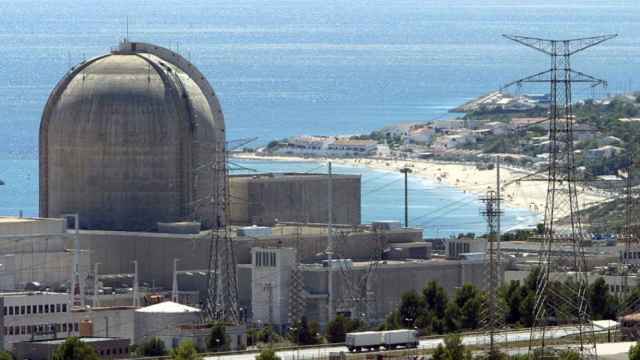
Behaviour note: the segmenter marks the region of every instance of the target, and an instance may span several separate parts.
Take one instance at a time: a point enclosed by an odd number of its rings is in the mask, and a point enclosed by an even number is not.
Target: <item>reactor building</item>
[[[224,156],[225,126],[221,107],[214,91],[206,79],[195,66],[175,52],[150,44],[124,41],[111,53],[85,61],[70,70],[52,91],[42,115],[40,130],[40,217],[59,217],[65,213],[80,213],[80,228],[87,229],[142,231],[155,230],[158,222],[198,221],[208,228],[212,218],[211,200],[224,180]]]

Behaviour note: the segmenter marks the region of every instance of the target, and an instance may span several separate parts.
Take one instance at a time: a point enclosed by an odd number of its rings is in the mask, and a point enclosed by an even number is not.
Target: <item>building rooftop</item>
[[[35,222],[41,219],[35,218],[29,218],[10,216],[2,216],[4,217],[0,217],[0,223],[16,223]]]
[[[169,301],[166,301],[161,303],[149,306],[136,310],[136,312],[151,313],[182,313],[201,312],[201,310],[196,308],[192,307]]]
[[[116,340],[124,340],[123,338],[109,337],[80,337],[79,340],[85,343],[92,343],[105,341]],[[58,345],[64,343],[66,340],[66,338],[60,338],[62,339],[41,340],[28,341],[26,342],[33,343],[45,344]]]

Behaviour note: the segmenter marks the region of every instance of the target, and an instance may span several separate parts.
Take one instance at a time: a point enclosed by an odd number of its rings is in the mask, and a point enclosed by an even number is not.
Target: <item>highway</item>
[[[277,351],[278,356],[283,360],[311,360],[323,358],[327,358],[331,352],[348,352],[347,346],[329,346],[325,347],[321,347],[286,350]],[[500,333],[496,337],[496,342],[500,343],[513,342],[520,342],[529,340],[531,331],[527,329]],[[578,328],[574,326],[563,326],[565,327],[552,328],[548,329],[546,337],[556,339],[576,334],[578,333]],[[208,360],[253,360],[257,354],[244,352],[246,353],[228,354],[217,356],[210,356],[204,358]],[[463,344],[468,345],[487,345],[490,337],[486,334],[475,334],[463,336]],[[444,343],[444,337],[438,337],[419,340],[419,349],[434,349],[440,344]],[[594,326],[596,331],[601,331],[616,327],[618,323],[612,322],[596,322]],[[535,338],[540,338],[542,333],[537,333]]]

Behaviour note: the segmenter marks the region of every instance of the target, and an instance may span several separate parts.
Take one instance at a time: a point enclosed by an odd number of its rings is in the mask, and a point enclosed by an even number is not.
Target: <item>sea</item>
[[[392,123],[443,119],[452,116],[447,110],[513,80],[548,69],[550,60],[543,54],[505,39],[503,33],[549,38],[569,38],[618,33],[618,37],[575,56],[571,65],[577,70],[608,80],[608,88],[575,87],[574,100],[635,90],[635,75],[640,66],[640,8],[637,1],[565,0],[474,0],[394,0],[231,0],[99,1],[73,0],[40,1],[30,0],[12,1],[0,0],[0,181],[0,214],[38,214],[37,167],[38,129],[42,109],[51,90],[71,66],[116,47],[121,38],[154,43],[182,52],[206,75],[219,96],[225,116],[229,140],[258,137],[250,146],[256,147],[273,140],[301,134],[363,134]],[[426,237],[447,236],[461,232],[483,233],[487,227],[480,213],[482,204],[472,195],[438,183],[411,178],[410,223],[425,228]],[[341,172],[363,175],[363,221],[401,219],[404,211],[400,175],[361,168],[336,167]],[[323,164],[304,162],[245,161],[246,167],[261,171],[308,171]],[[533,225],[538,219],[528,209],[506,209],[503,228]],[[526,88],[515,92],[544,93],[545,88]]]

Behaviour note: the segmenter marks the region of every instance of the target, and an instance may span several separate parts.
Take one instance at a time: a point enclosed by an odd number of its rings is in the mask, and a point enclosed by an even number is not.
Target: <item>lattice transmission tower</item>
[[[489,343],[489,358],[492,359],[499,353],[499,349],[496,338],[499,336],[499,330],[503,329],[505,325],[502,314],[504,310],[499,308],[498,299],[498,290],[501,284],[501,257],[499,243],[499,219],[503,212],[500,207],[500,203],[501,199],[499,193],[495,191],[488,191],[486,196],[480,200],[485,203],[485,209],[481,211],[482,215],[486,217],[488,230],[487,237],[487,250],[488,262],[486,270],[486,280],[485,284],[486,298],[482,314],[482,319],[483,327],[487,331]],[[503,343],[507,339],[503,339],[499,342]]]
[[[206,321],[221,321],[232,324],[237,324],[241,321],[238,304],[238,288],[236,272],[236,260],[228,222],[229,217],[229,186],[227,150],[225,141],[216,142],[214,158],[211,171],[213,177],[211,197],[210,198],[213,223],[211,225],[209,251],[209,260],[207,276],[208,292],[203,313]]]
[[[606,84],[606,82],[571,68],[571,57],[579,52],[608,40],[617,35],[609,35],[567,40],[553,40],[521,36],[503,35],[509,39],[548,55],[551,63],[550,69],[507,84],[504,88],[514,85],[520,86],[526,83],[549,83],[551,102],[548,115],[549,131],[549,165],[546,173],[547,191],[544,218],[544,225],[539,262],[539,273],[533,317],[534,321],[530,334],[529,353],[536,359],[551,358],[557,352],[552,346],[559,341],[559,330],[554,325],[569,325],[571,336],[565,336],[568,346],[579,352],[582,358],[597,358],[593,328],[586,294],[588,283],[584,252],[584,239],[580,220],[574,147],[574,116],[572,110],[572,87],[574,83],[586,83],[593,87]],[[563,219],[564,226],[558,222]]]

